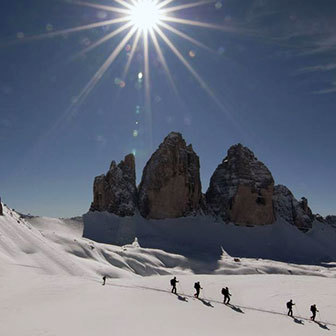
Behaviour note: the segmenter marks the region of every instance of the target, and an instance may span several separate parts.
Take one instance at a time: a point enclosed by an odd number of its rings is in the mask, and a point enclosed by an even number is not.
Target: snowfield
[[[11,336],[76,336],[86,336],[110,334],[117,335],[209,335],[221,333],[231,335],[330,335],[336,332],[336,288],[335,284],[336,270],[334,263],[323,266],[290,264],[264,259],[241,258],[236,260],[224,252],[216,264],[207,269],[206,262],[197,262],[186,257],[156,249],[142,248],[135,244],[116,246],[98,243],[82,237],[83,227],[79,219],[67,220],[38,217],[24,218],[4,206],[4,216],[0,217],[0,335]],[[231,303],[235,306],[227,306],[222,303],[221,289],[228,285],[232,294]],[[178,289],[179,295],[170,294],[170,280],[173,273],[179,280]],[[311,322],[309,308],[315,302],[320,312],[317,316],[320,323]],[[199,280],[203,288],[200,300],[193,298],[193,283]],[[287,316],[286,302],[293,298],[295,320]],[[102,286],[102,275],[108,275],[106,286]]]

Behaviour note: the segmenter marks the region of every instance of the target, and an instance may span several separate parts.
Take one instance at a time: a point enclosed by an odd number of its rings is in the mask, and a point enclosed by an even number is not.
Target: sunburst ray
[[[164,8],[163,10],[165,14],[167,13],[179,11],[185,9],[202,6],[204,6],[204,5],[216,2],[216,0],[204,0],[196,2],[195,2],[188,4],[175,6],[173,7]]]
[[[148,39],[148,31],[146,30],[147,31],[143,31],[143,35],[144,57],[144,66],[145,74],[144,72],[145,90],[145,111],[147,119],[147,121],[149,136],[150,149],[152,149],[153,140],[152,139],[152,108],[151,104],[150,87],[150,75],[149,60]]]
[[[76,58],[82,56],[92,50],[96,48],[100,45],[111,39],[119,34],[128,28],[129,28],[131,27],[131,23],[127,23],[122,26],[108,34],[104,36],[100,39],[80,52],[75,56],[73,57]]]
[[[170,3],[176,0],[166,0],[158,4],[158,8],[160,9],[166,6]]]
[[[104,10],[121,14],[125,14],[129,15],[130,11],[130,9],[121,8],[98,4],[92,3],[90,2],[73,0],[71,3],[72,4],[89,7],[93,8],[98,9]]]
[[[213,98],[215,102],[223,108],[222,104],[215,95],[214,93],[207,84],[185,58],[181,53],[159,27],[156,27],[155,30],[160,36],[162,39],[173,52],[177,57],[189,71],[193,76],[199,83],[204,90],[209,94],[209,96]]]
[[[128,21],[128,19],[124,17],[108,20],[80,26],[56,31],[27,37],[23,39],[23,41],[30,41],[35,40],[49,38],[51,38],[68,34],[82,31],[89,30],[100,27],[107,26],[111,25]],[[19,40],[18,42],[22,41],[22,40]]]
[[[160,60],[163,67],[168,77],[170,83],[176,95],[178,92],[175,84],[171,74],[165,58],[162,52],[162,50],[159,44],[156,36],[153,30],[151,30],[150,33],[153,43]]]
[[[90,92],[94,87],[117,57],[121,51],[134,34],[137,28],[133,27],[121,41],[108,58],[91,79],[78,96],[76,100],[79,102],[83,100]]]
[[[206,28],[218,30],[230,32],[237,32],[237,28],[231,27],[233,26],[222,25],[218,25],[199,21],[186,19],[182,19],[177,17],[163,16],[161,20],[164,21],[173,22],[181,24],[194,26],[204,28]]]
[[[132,46],[130,54],[124,69],[122,76],[122,80],[125,80],[129,70],[131,64],[135,53],[138,46],[141,35],[141,31],[139,30],[137,30],[137,33],[134,41]]]
[[[168,24],[164,23],[165,22],[160,22],[158,25],[163,27],[168,30],[183,38],[184,39],[189,41],[195,45],[204,49],[210,52],[214,52],[215,51],[204,44],[197,40],[182,32],[177,29],[176,29]]]
[[[123,6],[131,10],[133,9],[133,6],[125,1],[121,0],[112,0],[117,3],[118,3]]]

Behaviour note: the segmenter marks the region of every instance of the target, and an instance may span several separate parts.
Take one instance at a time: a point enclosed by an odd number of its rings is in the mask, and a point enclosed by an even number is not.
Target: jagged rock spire
[[[200,170],[199,158],[193,150],[191,145],[187,146],[185,141],[180,133],[171,132],[164,140],[145,166],[139,188],[139,196],[138,203],[140,212],[143,217],[151,219],[175,218],[193,214],[199,210],[202,196],[201,191]]]
[[[238,143],[228,150],[227,156],[217,168],[211,178],[209,188],[206,194],[206,198],[208,206],[211,212],[227,221],[231,221],[238,224],[257,225],[272,224],[275,220],[272,198],[273,195],[274,181],[271,173],[266,166],[255,157],[252,151]]]
[[[94,198],[90,210],[93,211],[107,211],[115,214],[119,216],[131,216],[135,214],[137,198],[136,180],[135,171],[135,159],[133,154],[129,154],[117,165],[115,161],[112,161],[110,168],[106,175],[101,175],[96,177],[94,183]]]

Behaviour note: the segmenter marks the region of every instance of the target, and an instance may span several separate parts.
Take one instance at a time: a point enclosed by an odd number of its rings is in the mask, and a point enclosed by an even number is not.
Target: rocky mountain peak
[[[119,216],[132,216],[135,212],[137,200],[136,178],[135,171],[135,159],[133,154],[129,154],[117,165],[115,161],[111,162],[110,168],[106,175],[97,176],[94,181],[94,199],[91,205],[90,211],[107,211],[115,214]]]
[[[199,158],[190,145],[188,146],[180,133],[175,132],[171,132],[163,141],[147,163],[144,169],[142,179],[139,188],[139,209],[141,214],[146,218],[160,219],[163,218],[175,218],[185,216],[193,213],[200,208],[201,196],[201,190]]]
[[[252,151],[240,144],[231,147],[228,151],[227,155],[222,162],[217,168],[211,178],[209,188],[206,194],[206,198],[210,211],[226,220],[232,221],[239,224],[261,225],[266,224],[271,224],[275,220],[272,201],[274,182],[271,173],[265,165],[257,159]]]
[[[304,197],[301,198],[301,201],[297,201],[290,190],[286,187],[282,185],[277,185],[274,189],[273,202],[274,200],[274,209],[277,217],[279,217],[283,219],[287,222],[298,227],[300,230],[305,231],[309,230],[312,226],[313,221],[314,217],[310,208],[309,208],[307,199]]]
[[[129,154],[118,164],[113,160],[106,175],[96,176],[94,183],[94,199],[91,206],[92,211],[108,211],[119,216],[133,216],[138,208],[141,215],[148,219],[178,218],[204,212],[234,223],[242,225],[261,225],[270,224],[280,218],[304,231],[309,230],[315,220],[336,226],[336,216],[329,216],[325,218],[318,215],[314,215],[309,207],[307,199],[303,197],[300,201],[296,200],[291,191],[283,185],[274,186],[274,181],[271,173],[264,163],[258,160],[253,151],[239,143],[230,147],[226,156],[215,170],[211,178],[209,188],[204,196],[201,191],[200,170],[199,159],[191,144],[187,145],[180,132],[171,132],[164,139],[145,166],[139,188],[136,187],[135,164],[135,158],[133,154]]]

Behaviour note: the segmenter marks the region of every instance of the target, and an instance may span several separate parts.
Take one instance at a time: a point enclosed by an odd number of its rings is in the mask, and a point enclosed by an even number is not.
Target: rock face
[[[1,201],[0,202],[0,216],[3,216],[3,209]]]
[[[274,204],[274,208],[277,216],[282,218],[289,223],[296,226],[303,231],[308,231],[312,226],[314,220],[314,216],[311,210],[308,206],[308,202],[306,198],[302,197],[301,201],[297,201],[294,197],[290,190],[286,187],[282,185],[277,185],[274,189],[274,194],[273,198]]]
[[[139,210],[142,216],[149,219],[153,219],[176,218],[196,213],[200,208],[202,195],[199,168],[200,170],[199,158],[193,150],[191,145],[187,146],[181,134],[172,132],[165,138],[163,142],[147,163],[144,169],[142,179],[139,188],[139,195],[138,202]]]
[[[135,159],[133,155],[129,154],[117,165],[115,161],[112,161],[110,168],[106,175],[97,176],[94,181],[94,199],[91,205],[90,211],[107,211],[123,217],[126,216],[132,216],[135,214],[137,198],[136,180],[135,173]]]
[[[227,221],[231,221],[237,224],[258,225],[272,224],[275,220],[272,197],[273,195],[274,181],[272,175],[265,165],[257,159],[249,149],[239,144],[229,148],[227,156],[217,168],[211,178],[209,188],[206,194],[206,198],[209,209],[211,212]]]
[[[336,227],[336,216],[328,216],[324,218],[318,214],[314,215],[308,205],[307,199],[303,197],[300,201],[296,200],[290,190],[282,185],[274,186],[274,181],[271,173],[267,167],[255,157],[253,152],[240,144],[234,145],[229,149],[226,157],[217,168],[211,178],[209,187],[205,195],[201,192],[200,169],[199,158],[190,144],[188,146],[180,133],[172,132],[164,140],[145,166],[141,182],[137,190],[135,174],[135,158],[131,153],[117,165],[113,160],[107,174],[96,177],[94,183],[94,199],[91,205],[90,211],[106,211],[121,216],[133,216],[138,210],[144,218],[151,219],[177,218],[202,213],[217,216],[228,222],[232,222],[239,225],[263,225],[270,224],[280,218],[306,232],[312,227],[314,220]],[[2,215],[2,207],[0,203],[0,215]]]
[[[336,227],[336,216],[334,215],[327,215],[325,219],[326,223],[332,226]]]

